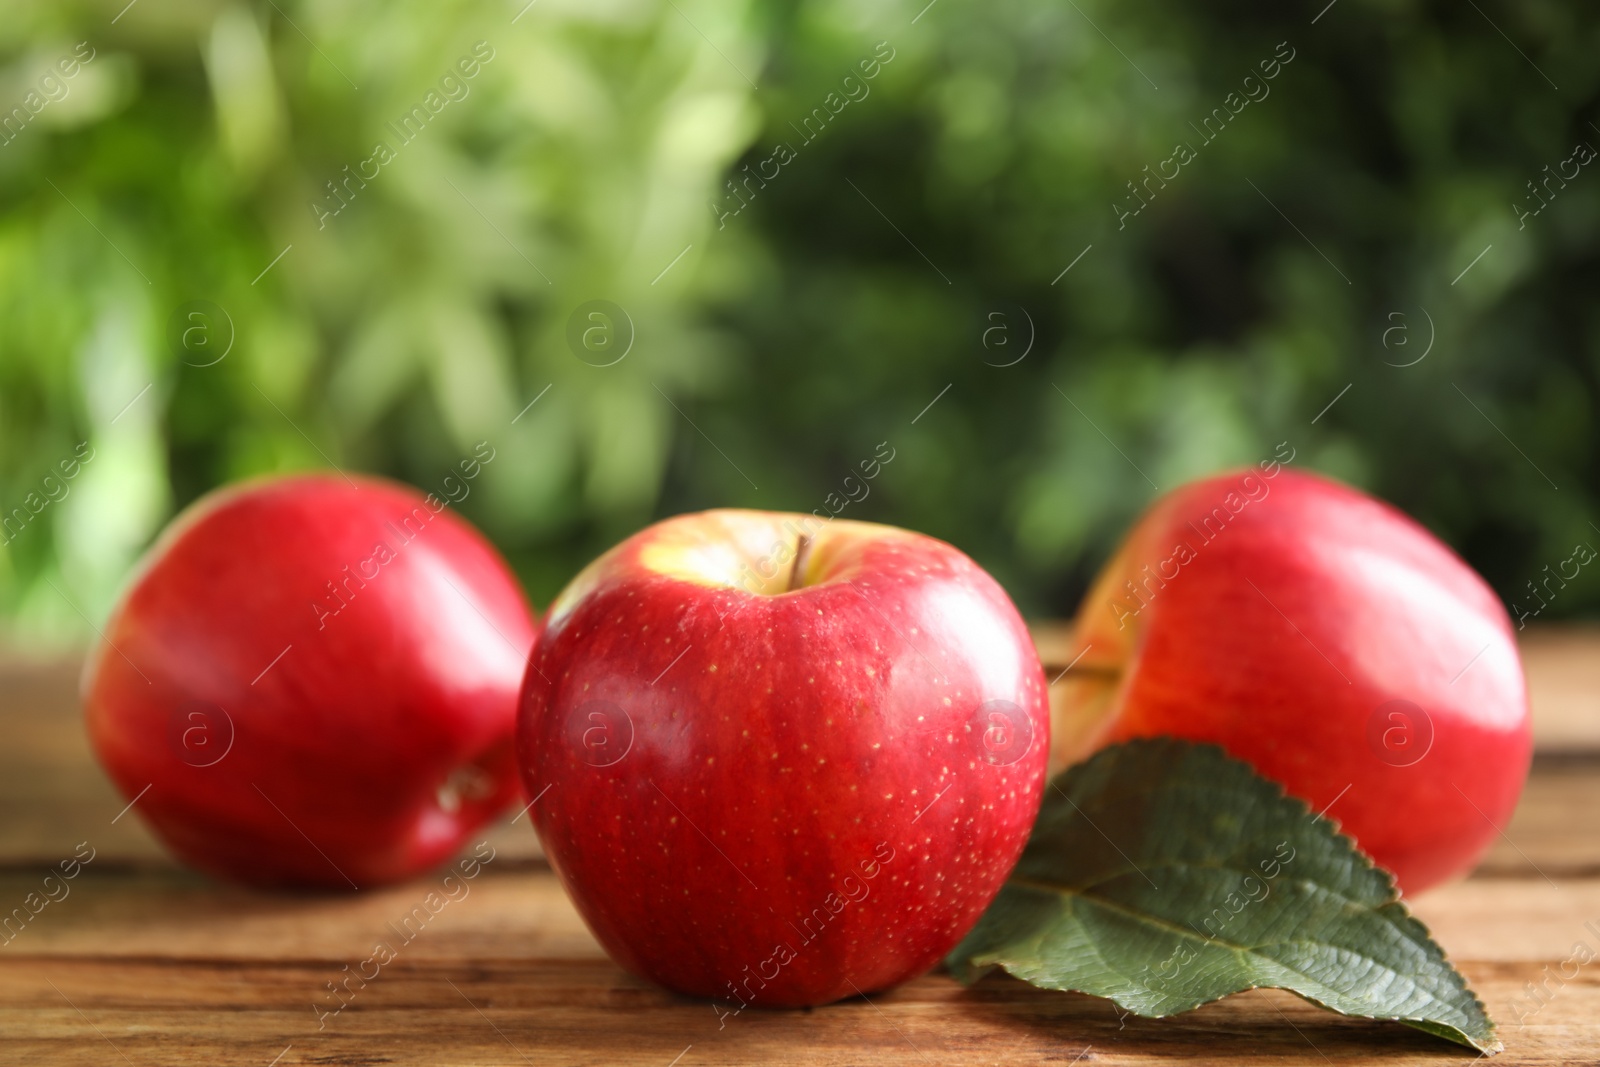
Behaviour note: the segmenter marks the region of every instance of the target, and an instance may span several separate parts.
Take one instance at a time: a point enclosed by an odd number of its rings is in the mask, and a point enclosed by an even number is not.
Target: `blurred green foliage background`
[[[137,556],[173,513],[216,485],[251,475],[336,464],[431,487],[481,439],[499,454],[459,507],[503,548],[541,606],[585,560],[654,517],[713,505],[836,511],[848,476],[885,441],[895,457],[841,515],[910,525],[957,543],[993,571],[1030,615],[1065,615],[1133,517],[1164,488],[1291,443],[1297,464],[1349,479],[1411,511],[1477,565],[1509,603],[1580,540],[1600,545],[1599,168],[1574,161],[1578,142],[1600,148],[1600,14],[1579,4],[1360,0],[1281,5],[1066,2],[667,0],[263,0],[11,1],[0,24],[0,501],[0,624],[11,643],[75,642],[104,614]],[[1600,578],[1583,574],[1540,617],[1573,616],[1600,607]],[[416,105],[428,108],[409,141],[393,128]],[[594,300],[611,301],[625,317],[588,318]],[[490,50],[471,78],[457,64]],[[393,150],[372,175],[377,142]]]

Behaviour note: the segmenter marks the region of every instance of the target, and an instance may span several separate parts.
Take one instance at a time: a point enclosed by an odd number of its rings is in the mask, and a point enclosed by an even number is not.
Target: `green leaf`
[[[1502,1049],[1483,1006],[1423,926],[1400,902],[1391,876],[1377,867],[1328,821],[1216,747],[1157,738],[1114,745],[1052,781],[1030,840],[1006,887],[946,962],[959,979],[970,983],[995,966],[1037,986],[1100,995],[1141,1016],[1165,1017],[1252,987],[1281,987],[1340,1014],[1400,1022],[1491,1054]]]

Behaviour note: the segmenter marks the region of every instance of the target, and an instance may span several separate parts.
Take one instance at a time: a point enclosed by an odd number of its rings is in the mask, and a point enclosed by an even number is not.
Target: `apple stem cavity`
[[[813,540],[809,533],[801,533],[798,538],[794,557],[785,592],[801,588],[805,585],[804,572]]]

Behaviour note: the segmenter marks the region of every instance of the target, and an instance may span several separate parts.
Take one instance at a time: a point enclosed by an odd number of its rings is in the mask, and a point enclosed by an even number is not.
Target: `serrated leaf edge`
[[[1409,911],[1400,895],[1394,875],[1368,857],[1342,829],[1342,825],[1322,812],[1313,814],[1310,805],[1300,797],[1288,793],[1282,784],[1259,773],[1247,762],[1232,756],[1218,744],[1189,742],[1167,737],[1129,739],[1118,746],[1124,749],[1163,749],[1182,748],[1194,751],[1207,751],[1224,761],[1242,767],[1252,776],[1270,787],[1276,798],[1288,802],[1316,822],[1326,822],[1338,845],[1354,859],[1364,862],[1369,869],[1381,877],[1387,900],[1375,907],[1333,892],[1352,906],[1377,911],[1397,906],[1402,913],[1393,923],[1408,940],[1422,948],[1443,965],[1485,1021],[1487,1032],[1483,1043],[1457,1027],[1434,1020],[1395,1015],[1370,1015],[1345,1012],[1296,990],[1251,984],[1171,1013],[1147,1014],[1132,1007],[1114,994],[1101,995],[1063,985],[1038,982],[1020,975],[1007,963],[991,954],[970,957],[960,963],[961,972],[953,976],[968,987],[996,968],[1035,987],[1068,992],[1110,1000],[1126,1011],[1143,1018],[1165,1018],[1184,1013],[1247,991],[1261,988],[1280,989],[1325,1010],[1343,1017],[1399,1023],[1480,1051],[1486,1055],[1495,1055],[1505,1050],[1497,1035],[1498,1028],[1484,1003],[1422,921]],[[1052,887],[1032,879],[1008,880],[1006,885],[1022,884],[1037,891],[1080,896],[1101,905],[1108,903],[1089,894]],[[1048,783],[1077,810],[1077,804],[1059,784],[1083,762],[1061,771]],[[1181,936],[1194,938],[1193,933],[1161,919],[1130,913],[1139,921],[1167,927]],[[1145,786],[1133,786],[1129,792],[1151,795],[1160,791],[1162,782]],[[1220,942],[1225,947],[1242,952],[1251,952],[1253,947]],[[1331,892],[1325,887],[1297,879],[1302,883],[1324,892]],[[1127,911],[1114,904],[1108,904],[1117,910]],[[1415,931],[1404,929],[1409,922]],[[1213,938],[1210,943],[1218,943],[1221,939]],[[1413,934],[1421,934],[1420,943]],[[1218,869],[1226,869],[1225,865],[1217,864]]]

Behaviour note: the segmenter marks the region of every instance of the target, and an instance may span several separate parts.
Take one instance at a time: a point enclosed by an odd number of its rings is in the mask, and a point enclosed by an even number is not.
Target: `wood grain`
[[[710,1004],[674,996],[626,975],[605,960],[398,961],[353,996],[344,1013],[319,1017],[312,1000],[329,977],[327,968],[299,963],[116,961],[34,958],[0,970],[0,1011],[9,1063],[270,1064],[421,1064],[635,1064],[659,1067],[765,1063],[830,1064],[1171,1064],[1413,1064],[1466,1063],[1478,1058],[1398,1024],[1342,1019],[1275,990],[1244,993],[1169,1020],[1125,1019],[1108,1000],[1042,991],[1002,976],[989,976],[969,990],[942,976],[927,976],[887,993],[809,1011],[753,1011],[722,1020]],[[1600,983],[1586,976],[1557,990],[1541,1011],[1507,1028],[1505,1064],[1594,1064],[1593,1033],[1600,1010]],[[1508,1018],[1524,984],[1539,975],[1533,963],[1465,963],[1462,968],[1495,1013]]]
[[[1537,744],[1542,751],[1600,751],[1600,625],[1570,625],[1529,628],[1520,644],[1534,712]]]
[[[218,885],[184,871],[98,870],[91,863],[71,885],[68,897],[48,905],[9,943],[0,942],[0,960],[25,956],[120,958],[359,961],[381,940],[395,944],[410,931],[401,925],[428,893],[442,890],[436,877],[358,894],[294,896]],[[1600,879],[1474,878],[1413,898],[1411,906],[1456,958],[1500,962],[1564,960],[1575,940],[1589,937],[1600,956],[1600,933],[1585,933],[1584,922],[1600,923]],[[401,955],[408,959],[605,958],[547,867],[537,861],[506,868],[498,858],[430,919],[419,923]],[[8,912],[39,886],[39,872],[0,873],[0,903]]]
[[[1600,826],[1596,825],[1600,810],[1600,756],[1536,755],[1533,769],[1511,823],[1496,840],[1477,872],[1481,876],[1512,877],[1533,874],[1557,878],[1567,875],[1600,875]]]
[[[0,947],[0,1064],[640,1064],[662,1067],[775,1062],[805,1064],[1284,1064],[1467,1063],[1475,1056],[1400,1025],[1343,1019],[1275,990],[1245,993],[1165,1021],[1124,1016],[1106,1000],[1041,991],[998,975],[967,989],[936,973],[887,993],[804,1012],[750,1011],[721,1020],[710,1003],[670,995],[624,973],[605,957],[545,864],[525,820],[487,831],[496,856],[448,905],[403,936],[398,926],[440,882],[436,877],[357,895],[282,895],[221,886],[175,867],[95,767],[86,747],[75,700],[76,664],[0,662],[0,915],[19,905],[51,867],[86,840],[97,850],[64,899],[50,904]],[[1562,973],[1579,942],[1600,954],[1600,688],[1600,631],[1547,631],[1525,644],[1542,749],[1515,818],[1474,877],[1411,901],[1502,1024],[1503,1064],[1600,1064],[1600,960]],[[328,987],[368,959],[379,940],[397,947],[396,959],[355,990],[343,1011]],[[1064,627],[1039,628],[1042,652],[1063,666]]]

